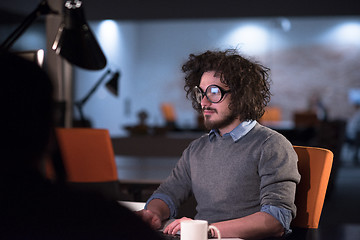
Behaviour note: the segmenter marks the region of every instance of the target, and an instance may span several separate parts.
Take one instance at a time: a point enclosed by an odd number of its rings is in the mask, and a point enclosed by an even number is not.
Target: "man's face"
[[[201,101],[202,110],[204,118],[204,124],[207,129],[219,129],[221,134],[229,132],[236,127],[240,123],[235,119],[237,119],[228,107],[230,103],[230,98],[229,94],[232,93],[226,93],[223,97],[221,101],[217,103],[213,103],[208,100],[207,97],[203,97]],[[221,83],[219,76],[215,76],[215,71],[210,71],[204,73],[201,78],[199,87],[200,87],[204,93],[209,85],[216,85],[225,90],[230,90],[225,84]]]

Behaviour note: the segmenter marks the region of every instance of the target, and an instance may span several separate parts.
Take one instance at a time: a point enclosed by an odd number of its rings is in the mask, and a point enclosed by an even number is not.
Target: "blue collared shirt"
[[[292,215],[290,210],[280,207],[269,205],[263,205],[260,211],[265,212],[271,215],[277,219],[284,227],[286,234],[291,232],[290,228],[290,224],[292,219]],[[254,128],[257,122],[257,121],[254,120],[250,121],[245,121],[241,123],[234,129],[229,133],[224,134],[224,136],[229,135],[231,136],[234,142],[236,142]],[[146,210],[147,205],[151,200],[156,199],[160,199],[164,201],[168,205],[170,209],[170,213],[171,217],[176,217],[176,210],[175,205],[170,198],[163,194],[153,194],[148,200],[145,206]],[[212,141],[217,137],[221,137],[217,130],[214,129],[209,132],[209,140]]]
[[[241,123],[234,129],[229,133],[224,134],[224,136],[229,135],[231,136],[234,142],[237,142],[240,138],[244,136],[256,125],[257,121],[253,120],[255,121],[245,121]],[[214,129],[209,132],[209,138],[211,142],[216,136],[221,137],[217,130]]]

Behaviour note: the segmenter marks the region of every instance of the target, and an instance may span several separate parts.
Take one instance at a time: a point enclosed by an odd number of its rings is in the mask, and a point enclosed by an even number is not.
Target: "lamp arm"
[[[81,122],[82,126],[85,126],[86,120],[85,122],[85,118],[83,112],[83,104],[82,106],[81,102],[76,102],[75,105],[77,108],[79,112]]]
[[[74,103],[77,108],[79,112],[80,118],[81,121],[83,126],[85,126],[85,118],[83,112],[83,107],[84,105],[96,90],[103,81],[108,74],[112,72],[109,70],[107,70],[101,77],[94,86],[94,87],[90,89],[90,90],[84,98],[79,101],[78,101]]]
[[[46,0],[43,0],[37,7],[34,11],[29,14],[24,20],[10,35],[2,44],[0,47],[1,50],[8,50],[14,43],[23,33],[39,16],[51,13],[58,13],[55,11],[51,10]]]
[[[109,70],[107,70],[101,77],[95,85],[90,90],[84,98],[77,102],[75,103],[78,105],[83,106],[88,100],[100,85],[108,74],[112,72]]]

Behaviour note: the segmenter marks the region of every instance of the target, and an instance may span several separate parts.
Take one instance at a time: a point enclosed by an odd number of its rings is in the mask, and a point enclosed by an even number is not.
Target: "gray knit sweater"
[[[301,179],[297,169],[297,156],[290,142],[280,134],[257,123],[254,128],[235,143],[230,135],[218,136],[210,140],[207,134],[193,141],[184,152],[171,174],[163,184],[156,190],[155,194],[166,194],[177,207],[193,192],[198,204],[196,208],[197,212],[196,219],[203,219],[209,221],[210,223],[243,217],[260,211],[262,205],[271,205],[285,208],[291,210],[294,217],[296,212],[294,201],[296,185]]]

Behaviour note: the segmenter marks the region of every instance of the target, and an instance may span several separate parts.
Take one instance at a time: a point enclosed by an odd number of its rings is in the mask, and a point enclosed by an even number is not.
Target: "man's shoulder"
[[[265,126],[258,123],[257,123],[254,128],[249,132],[252,132],[252,134],[260,135],[265,136],[274,136],[272,135],[279,136],[283,136],[280,133],[270,128]]]
[[[210,138],[209,133],[204,133],[204,134],[197,138],[191,141],[188,146],[185,150],[193,149],[197,148],[201,148],[205,146],[205,145],[210,143]]]
[[[205,143],[209,142],[212,133],[205,133],[203,134],[199,137],[193,140],[190,144]]]
[[[253,138],[260,140],[258,141],[267,142],[273,142],[279,144],[285,143],[289,143],[289,141],[285,136],[278,132],[270,128],[257,123],[250,133],[251,133]]]

